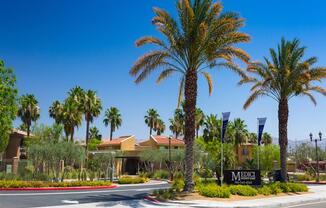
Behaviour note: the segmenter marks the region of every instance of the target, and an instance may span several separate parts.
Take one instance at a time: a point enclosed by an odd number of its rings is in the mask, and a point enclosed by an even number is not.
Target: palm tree
[[[315,56],[304,60],[305,47],[301,47],[299,40],[287,41],[282,39],[280,44],[278,46],[277,51],[273,49],[270,49],[271,60],[264,58],[265,63],[251,63],[248,67],[248,71],[252,73],[254,77],[242,80],[239,84],[248,83],[252,83],[251,94],[244,105],[244,109],[246,109],[258,98],[265,96],[273,98],[278,104],[279,137],[281,168],[282,182],[287,180],[286,158],[288,141],[287,130],[289,112],[288,101],[295,96],[307,96],[316,105],[316,101],[311,92],[317,92],[326,95],[326,90],[319,86],[314,85],[316,81],[320,81],[326,77],[326,68],[314,67],[312,66],[318,61]]]
[[[170,123],[171,123],[169,127],[170,131],[174,134],[177,139],[180,135],[182,135],[184,131],[184,113],[182,109],[178,108],[177,108],[174,113],[174,117],[169,119]]]
[[[245,121],[239,118],[236,119],[235,118],[233,122],[230,122],[230,127],[234,137],[235,141],[236,144],[240,144],[245,143],[248,137],[248,133],[249,133],[247,129],[247,124],[246,126]]]
[[[272,144],[273,140],[271,135],[269,133],[265,132],[264,134],[263,132],[262,138],[262,142],[264,145],[268,145]]]
[[[106,127],[107,126],[110,124],[110,140],[112,140],[113,132],[117,130],[122,124],[122,119],[121,115],[119,111],[116,107],[112,107],[109,109],[105,112],[105,119],[103,121]]]
[[[196,108],[195,117],[196,133],[196,138],[198,138],[199,130],[201,127],[202,126],[203,126],[205,118],[205,114],[203,112],[200,108]]]
[[[157,135],[162,135],[160,134],[164,132],[166,127],[164,121],[160,119],[157,119],[157,120],[153,129],[154,129],[155,132],[156,130]]]
[[[90,131],[89,136],[90,137],[88,138],[93,139],[101,140],[102,136],[97,128],[98,127],[93,126],[95,127],[90,128],[89,133]]]
[[[211,0],[180,0],[177,4],[178,18],[180,19],[176,20],[166,11],[159,8],[154,8],[155,15],[152,22],[166,39],[166,41],[153,37],[143,37],[136,42],[136,46],[142,46],[146,44],[154,44],[159,48],[144,55],[138,59],[130,71],[130,74],[137,77],[135,82],[139,83],[145,79],[152,71],[163,69],[156,82],[159,83],[164,80],[175,72],[180,72],[179,96],[178,103],[182,100],[183,94],[185,99],[185,124],[186,160],[185,191],[191,191],[194,185],[192,180],[194,159],[193,154],[193,147],[196,129],[195,120],[195,116],[197,97],[197,84],[198,75],[203,75],[208,83],[210,95],[213,89],[211,75],[204,69],[216,67],[225,67],[230,69],[243,76],[246,74],[234,64],[233,59],[236,57],[246,62],[249,62],[249,56],[242,50],[233,45],[249,41],[249,36],[238,31],[243,25],[244,20],[234,13],[227,13],[221,14],[222,7],[220,2],[214,2]]]
[[[85,116],[86,126],[86,151],[87,149],[89,138],[89,131],[90,123],[92,123],[95,117],[97,117],[100,115],[102,108],[101,100],[97,97],[96,92],[92,90],[88,90],[83,94],[81,94],[81,107],[83,112]]]
[[[34,95],[30,94],[24,94],[26,95],[22,95],[19,100],[18,117],[20,117],[22,121],[27,128],[27,137],[31,136],[30,135],[30,128],[33,121],[35,122],[40,116],[40,109],[38,105],[38,101],[36,99]]]
[[[79,103],[76,103],[76,101],[70,97],[68,97],[64,102],[63,106],[62,107],[62,121],[61,121],[64,126],[64,130],[66,133],[67,141],[70,134],[70,141],[72,141],[73,143],[74,137],[75,127],[77,127],[77,128],[81,125],[82,121],[82,116],[83,114],[81,110],[80,111],[80,107]]]
[[[60,124],[62,119],[62,103],[61,105],[60,101],[56,100],[57,101],[54,101],[52,105],[51,105],[49,109],[49,113],[50,117],[54,119],[56,124]]]
[[[156,123],[159,118],[160,117],[158,113],[155,109],[152,108],[148,110],[146,115],[144,116],[145,122],[148,126],[150,128],[149,137],[151,137],[153,128],[154,128]]]

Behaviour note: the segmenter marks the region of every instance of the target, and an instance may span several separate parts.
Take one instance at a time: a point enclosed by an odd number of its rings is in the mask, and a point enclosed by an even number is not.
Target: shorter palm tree
[[[205,114],[203,112],[200,108],[196,108],[195,117],[196,133],[196,138],[198,138],[199,134],[198,136],[200,128],[203,126],[205,118]]]
[[[235,118],[233,122],[230,122],[230,128],[233,135],[235,144],[240,144],[245,143],[248,139],[248,135],[249,133],[247,129],[247,124],[246,126],[245,121],[239,118],[236,119]]]
[[[98,127],[93,126],[95,127],[91,127],[89,131],[90,132],[89,135],[90,139],[94,139],[101,140],[102,136],[97,128]]]
[[[64,131],[66,132],[66,136],[69,135],[70,135],[70,141],[74,142],[74,136],[75,128],[80,126],[82,122],[82,111],[80,110],[80,106],[73,98],[72,100],[69,96],[64,102],[62,109],[62,121],[61,121],[64,126]],[[67,139],[68,141],[68,136]]]
[[[262,138],[262,142],[264,145],[268,145],[272,144],[273,140],[271,135],[269,133],[265,132],[264,134],[263,132]]]
[[[152,108],[148,110],[146,115],[144,116],[145,122],[148,126],[150,130],[149,133],[149,137],[151,137],[153,128],[154,128],[156,123],[159,118],[160,117],[158,113],[155,109]]]
[[[162,135],[160,134],[164,133],[166,127],[164,121],[160,119],[157,119],[157,120],[153,129],[154,129],[155,132],[156,130],[157,135]]]
[[[122,124],[122,117],[117,107],[112,107],[108,109],[107,110],[105,113],[105,117],[103,121],[106,127],[109,125],[110,125],[110,140],[112,140],[113,132],[117,130]]]
[[[183,134],[184,130],[184,121],[185,123],[184,113],[182,109],[177,108],[174,112],[174,117],[169,119],[170,123],[170,124],[169,128],[172,133],[176,135],[174,136],[177,138]]]
[[[38,105],[38,101],[36,99],[34,95],[30,94],[24,94],[26,95],[22,95],[19,100],[18,117],[20,117],[22,121],[27,128],[27,137],[31,136],[30,135],[30,130],[32,122],[34,122],[38,120],[40,116],[40,109]]]

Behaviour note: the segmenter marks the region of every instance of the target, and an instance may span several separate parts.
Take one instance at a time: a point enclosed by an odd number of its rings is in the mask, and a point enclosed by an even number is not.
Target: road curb
[[[48,187],[30,188],[29,187],[23,188],[0,188],[0,191],[55,191],[66,190],[64,191],[71,190],[88,190],[105,189],[111,189],[119,187],[116,185],[112,185],[110,186],[90,186],[72,187]]]

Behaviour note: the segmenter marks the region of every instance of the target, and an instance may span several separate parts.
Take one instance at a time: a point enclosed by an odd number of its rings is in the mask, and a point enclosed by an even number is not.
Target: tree
[[[234,136],[235,142],[235,144],[241,144],[246,142],[248,137],[248,133],[249,133],[247,129],[247,124],[246,126],[245,121],[239,118],[236,119],[235,118],[233,122],[230,122],[230,126],[232,130],[231,130]]]
[[[174,113],[174,117],[169,119],[170,123],[171,123],[169,127],[170,131],[174,134],[177,139],[180,135],[182,135],[184,131],[184,111],[183,113],[182,109],[178,108],[179,109],[176,109]]]
[[[82,111],[80,110],[80,106],[73,98],[69,97],[64,101],[64,103],[62,109],[62,123],[64,126],[64,130],[66,133],[67,141],[70,134],[70,141],[72,141],[73,143],[74,137],[75,127],[79,127],[81,125],[82,121]]]
[[[161,135],[165,130],[166,127],[164,121],[160,119],[157,119],[157,120],[153,129],[154,129],[155,132],[156,130],[157,135]]]
[[[100,141],[102,138],[102,136],[97,128],[98,127],[93,126],[95,127],[90,128],[90,133],[89,138],[92,139],[96,139]]]
[[[110,140],[112,140],[113,132],[117,130],[122,124],[122,117],[118,109],[119,108],[113,107],[109,108],[111,109],[107,109],[107,111],[105,113],[105,119],[103,121],[106,127],[107,126],[110,124]]]
[[[287,154],[288,136],[287,129],[289,112],[288,101],[295,96],[307,96],[316,105],[316,101],[311,92],[321,93],[322,95],[326,95],[326,90],[319,86],[314,85],[316,81],[320,81],[326,77],[326,68],[312,66],[317,62],[317,57],[311,57],[307,59],[304,59],[306,48],[300,46],[299,40],[287,41],[283,38],[278,46],[277,51],[273,49],[270,49],[271,60],[264,58],[265,63],[261,63],[257,62],[249,64],[248,71],[254,74],[252,78],[243,79],[239,84],[248,83],[252,83],[251,94],[244,105],[244,109],[247,109],[254,101],[263,96],[267,96],[273,98],[278,104],[279,137],[281,164],[281,175],[282,181],[287,181],[287,166],[286,168]]]
[[[196,138],[198,138],[199,130],[203,125],[204,123],[205,115],[201,109],[200,108],[196,108],[195,118],[196,130]]]
[[[56,100],[56,102],[55,100],[51,106],[50,105],[49,112],[49,116],[55,120],[55,123],[60,124],[62,121],[62,103],[61,105],[60,101]]]
[[[81,101],[80,105],[81,105],[82,112],[83,112],[85,116],[86,126],[86,150],[87,150],[89,138],[89,133],[90,123],[92,123],[95,117],[97,117],[100,115],[102,108],[101,100],[97,97],[96,92],[92,90],[88,90],[82,94]]]
[[[265,145],[271,145],[273,141],[272,137],[269,133],[265,132],[264,134],[263,132],[262,139],[262,143]]]
[[[20,97],[19,102],[18,115],[23,123],[26,125],[27,129],[27,137],[31,136],[30,135],[30,130],[32,123],[32,122],[36,122],[39,119],[40,115],[40,109],[38,105],[38,101],[36,99],[34,95],[30,94],[25,94]]]
[[[205,69],[216,67],[224,67],[230,69],[243,76],[246,74],[234,64],[233,58],[236,57],[247,63],[250,57],[242,50],[236,47],[235,44],[249,41],[249,36],[243,33],[238,31],[243,25],[244,20],[234,13],[229,13],[221,14],[222,7],[220,2],[213,3],[212,0],[180,0],[177,4],[178,18],[180,19],[176,20],[166,11],[159,8],[154,8],[155,15],[152,22],[166,39],[166,41],[153,37],[143,37],[136,42],[136,46],[142,46],[146,44],[154,44],[159,48],[144,55],[138,59],[130,71],[130,74],[137,77],[135,82],[139,83],[149,76],[148,75],[156,69],[162,70],[157,80],[158,83],[170,76],[175,72],[179,72],[181,76],[179,88],[179,104],[184,94],[185,104],[185,132],[184,136],[186,145],[186,160],[185,191],[192,191],[194,185],[192,180],[194,159],[193,154],[193,147],[196,129],[195,116],[197,97],[197,84],[198,75],[203,75],[208,83],[210,95],[212,91],[212,79],[210,75]]]
[[[16,117],[17,113],[17,101],[16,103],[17,95],[16,78],[12,69],[5,66],[3,61],[0,59],[0,133],[0,154],[6,149],[8,142],[10,133],[12,130],[13,121]]]
[[[149,137],[151,137],[153,128],[155,127],[156,123],[159,118],[160,117],[158,113],[155,109],[152,108],[148,110],[146,115],[144,116],[145,122],[148,126],[150,128]]]

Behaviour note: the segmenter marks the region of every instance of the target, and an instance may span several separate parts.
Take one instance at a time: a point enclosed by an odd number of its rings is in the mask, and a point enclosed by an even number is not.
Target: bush
[[[169,177],[169,172],[165,170],[159,170],[155,172],[153,176],[154,179],[168,179]]]
[[[252,186],[244,185],[234,185],[229,187],[230,191],[230,192],[232,195],[249,196],[255,196],[259,193],[258,192],[255,188],[250,187]]]
[[[161,200],[174,199],[176,195],[176,194],[172,188],[164,190],[155,190],[153,193],[153,195],[157,198]]]
[[[124,176],[120,178],[118,182],[120,184],[138,184],[147,182],[147,179],[146,178],[138,177],[137,177]]]
[[[113,184],[111,182],[101,181],[85,181],[65,182],[51,182],[31,181],[17,181],[11,180],[13,181],[0,181],[0,188],[26,188],[31,187],[29,188],[49,187],[70,187],[89,186],[109,186]]]
[[[308,187],[304,184],[294,183],[287,183],[287,185],[290,191],[291,192],[295,193],[300,192],[306,192],[308,191]]]
[[[203,185],[202,184],[197,186],[197,189],[200,195],[208,197],[217,198],[229,198],[230,196],[230,191],[228,187],[222,186],[222,187],[212,183],[211,184]]]
[[[271,193],[271,194],[276,195],[283,192],[282,191],[282,190],[279,185],[279,182],[271,184],[268,185],[269,189],[270,187]]]
[[[175,179],[172,184],[172,189],[176,191],[177,192],[181,192],[184,188],[185,185],[184,180],[179,178],[180,179]]]
[[[311,176],[307,174],[303,174],[305,175],[296,175],[297,180],[300,181],[311,181],[315,179]]]
[[[264,186],[258,189],[258,193],[262,195],[268,196],[272,194],[272,191],[269,186]]]

